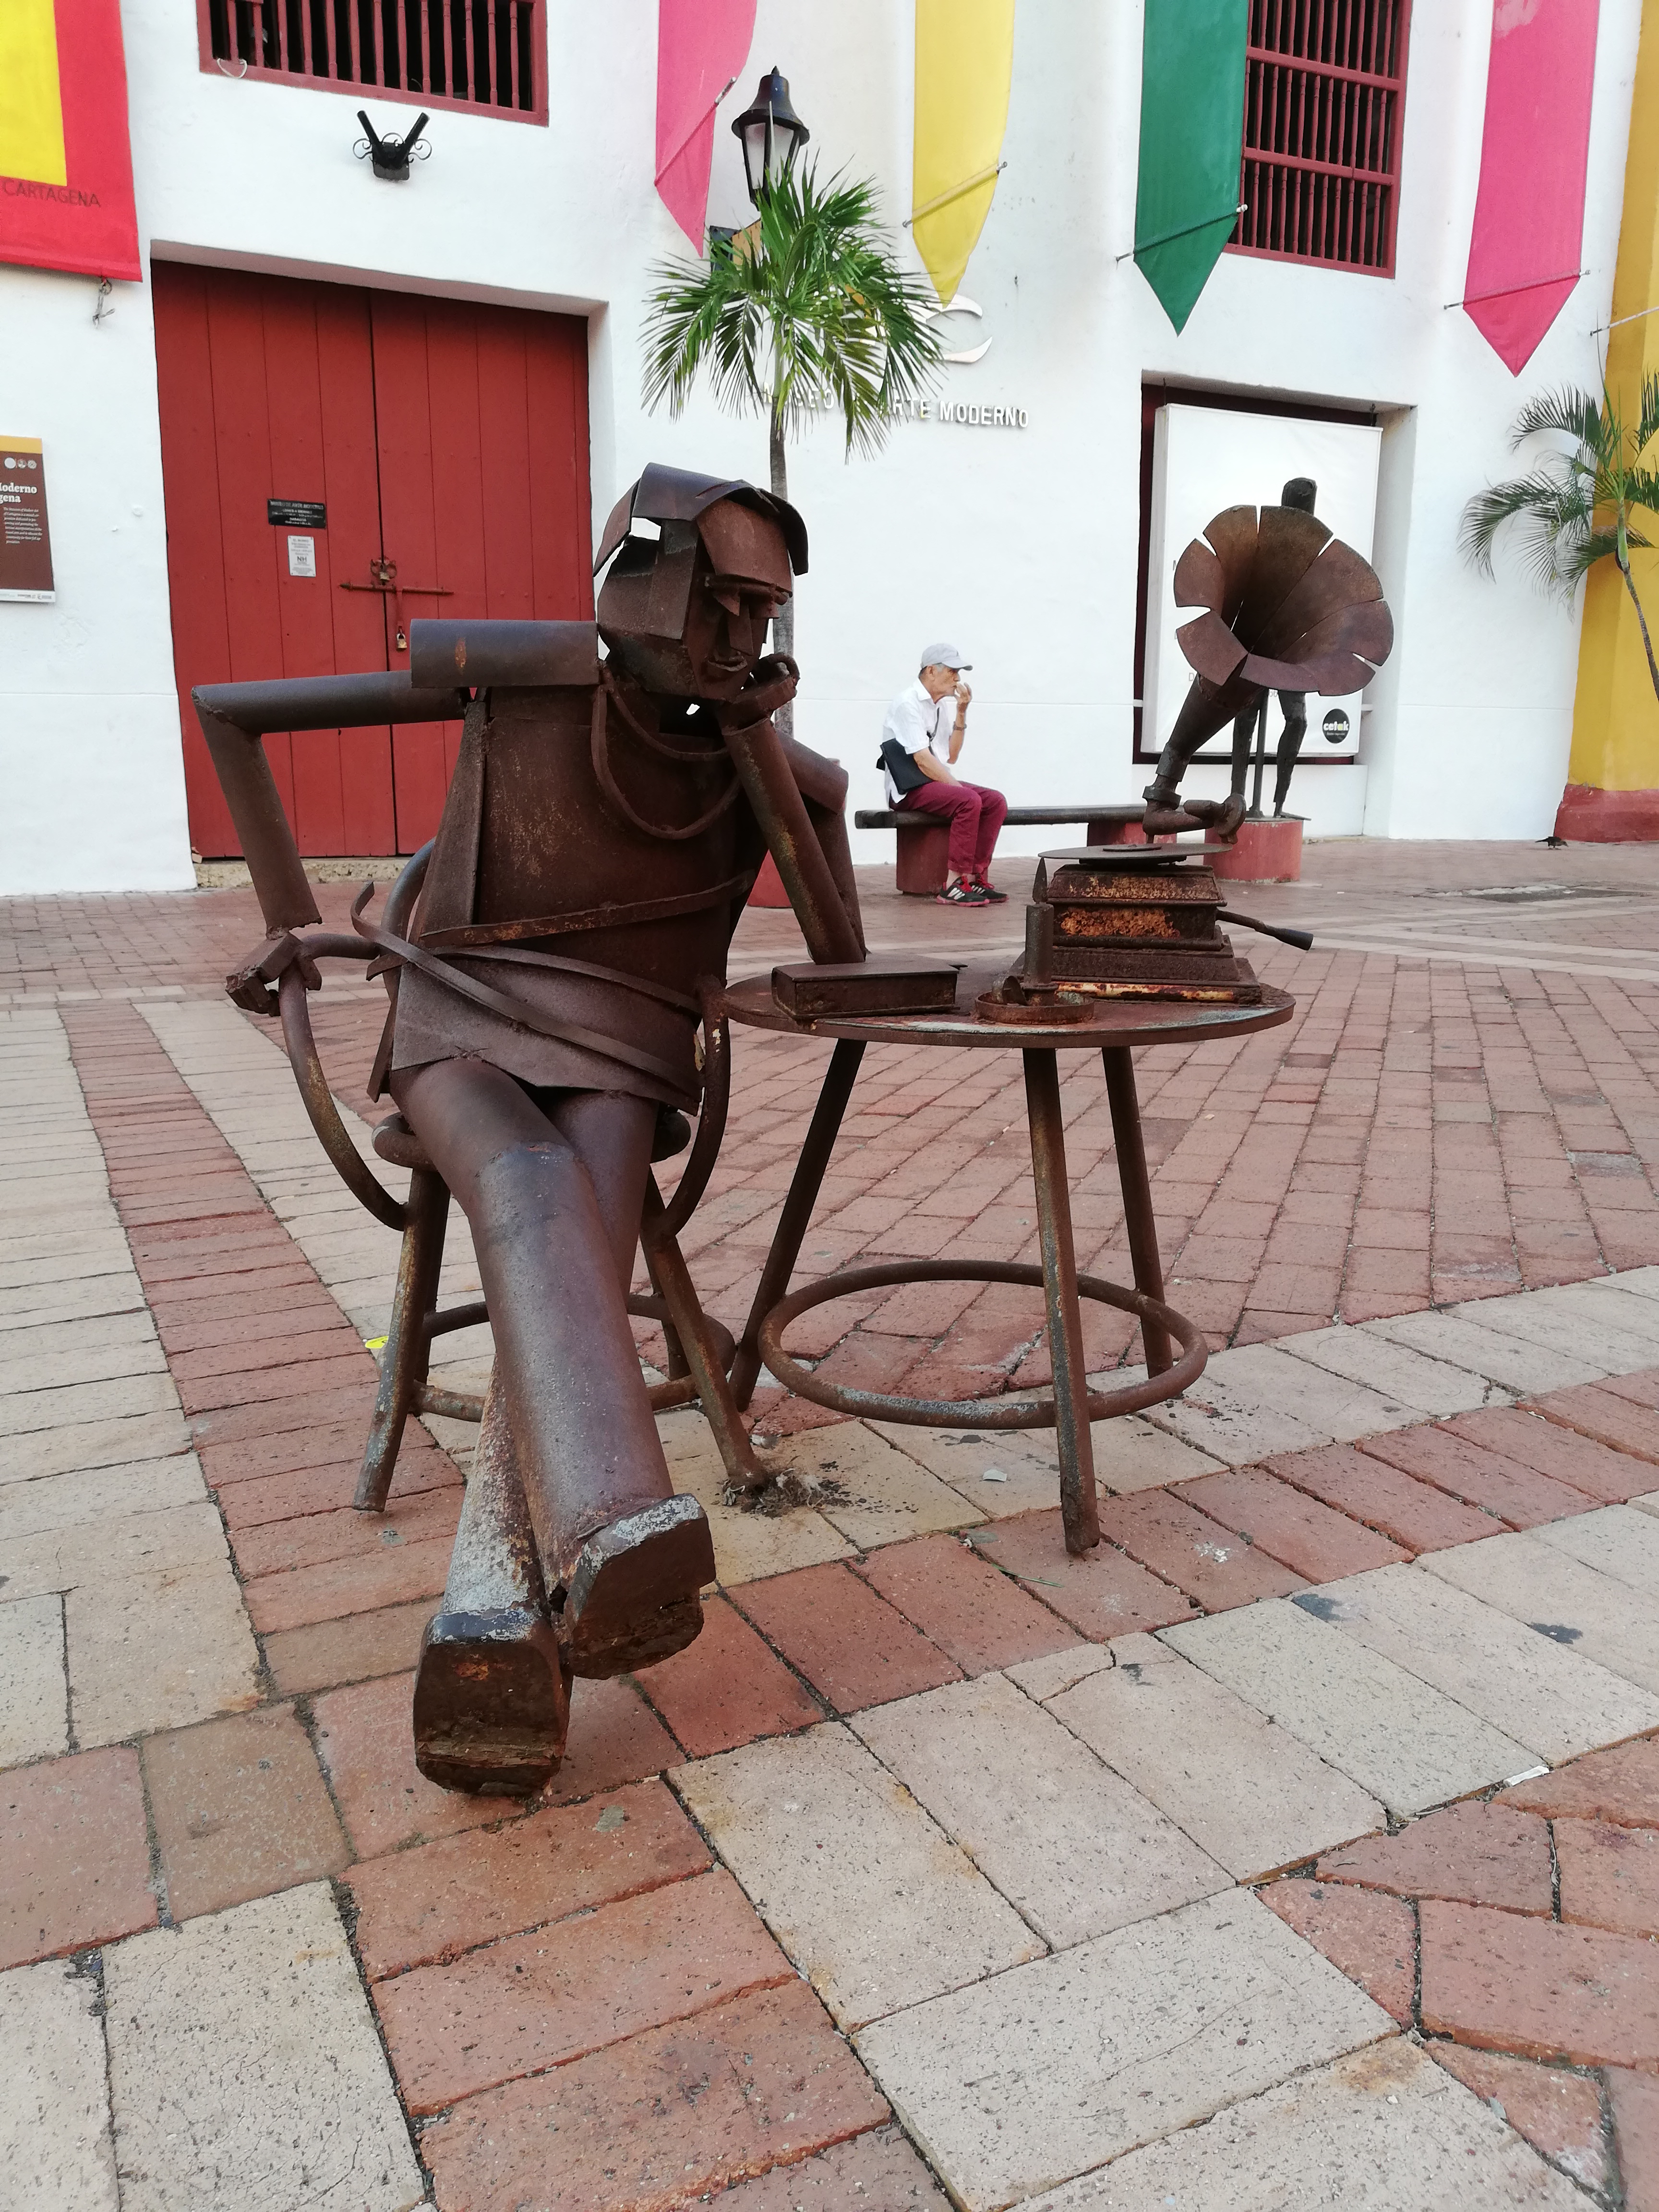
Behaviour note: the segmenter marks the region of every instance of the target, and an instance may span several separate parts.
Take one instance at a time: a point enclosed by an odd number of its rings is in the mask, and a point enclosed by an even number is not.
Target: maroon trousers
[[[950,876],[974,878],[985,872],[994,854],[997,838],[1007,811],[1007,802],[1000,792],[961,781],[951,784],[932,780],[901,799],[898,805],[907,811],[923,811],[949,820],[948,866]]]

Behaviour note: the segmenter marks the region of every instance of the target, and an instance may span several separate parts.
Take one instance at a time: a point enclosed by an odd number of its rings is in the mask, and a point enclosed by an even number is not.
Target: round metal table
[[[1259,1005],[1099,999],[1085,1020],[1049,1026],[1005,1025],[975,1018],[974,1001],[1006,972],[1006,963],[963,965],[954,1012],[794,1019],[775,1004],[769,973],[727,986],[719,1012],[731,1023],[790,1036],[834,1040],[834,1050],[731,1372],[737,1404],[747,1407],[763,1364],[787,1389],[841,1413],[916,1425],[988,1429],[1055,1426],[1066,1547],[1080,1554],[1100,1541],[1090,1422],[1153,1405],[1182,1391],[1202,1372],[1208,1349],[1198,1328],[1165,1304],[1132,1059],[1136,1048],[1236,1038],[1288,1022],[1295,1005],[1290,994],[1265,987]],[[866,1046],[880,1042],[957,1049],[1019,1051],[1023,1058],[1042,1263],[911,1261],[840,1269],[790,1294],[794,1269]],[[793,1359],[781,1342],[789,1323],[812,1306],[873,1288],[920,1282],[962,1280],[1040,1285],[1044,1290],[1054,1379],[1051,1389],[993,1401],[933,1401],[833,1383]],[[1135,1286],[1132,1290],[1077,1271],[1059,1086],[1058,1053],[1088,1049],[1102,1053]],[[1139,1319],[1148,1378],[1109,1392],[1090,1392],[1085,1374],[1079,1297],[1112,1304]]]

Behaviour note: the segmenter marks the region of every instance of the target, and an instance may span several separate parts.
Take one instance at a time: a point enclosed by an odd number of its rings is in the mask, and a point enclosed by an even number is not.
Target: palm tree
[[[732,236],[711,230],[707,262],[666,261],[653,270],[646,322],[645,401],[653,410],[665,399],[677,416],[705,368],[717,403],[728,412],[765,414],[769,426],[770,489],[787,498],[786,443],[810,413],[837,413],[844,426],[847,452],[873,453],[883,445],[896,412],[929,391],[940,359],[940,343],[927,324],[935,306],[930,289],[900,267],[880,227],[873,185],[836,177],[820,189],[815,169],[799,178],[786,173],[762,193],[757,222]],[[776,650],[793,650],[793,601],[781,610],[773,627]]]
[[[1659,696],[1659,666],[1630,564],[1631,548],[1649,549],[1655,544],[1631,519],[1638,508],[1659,519],[1659,474],[1643,458],[1659,433],[1659,374],[1643,379],[1639,418],[1632,434],[1606,387],[1601,398],[1572,386],[1536,398],[1522,410],[1511,432],[1511,450],[1536,433],[1560,433],[1574,441],[1571,452],[1551,451],[1528,474],[1491,488],[1468,501],[1459,538],[1466,558],[1490,577],[1495,536],[1511,520],[1522,524],[1526,563],[1540,588],[1570,603],[1580,580],[1599,560],[1614,558],[1637,615],[1656,700]]]

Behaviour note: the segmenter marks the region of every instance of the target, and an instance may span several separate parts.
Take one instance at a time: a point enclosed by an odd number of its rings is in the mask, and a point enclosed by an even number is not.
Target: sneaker
[[[937,902],[955,906],[981,906],[991,902],[981,887],[967,878],[959,876],[937,896]]]
[[[990,903],[1006,903],[1008,899],[1008,895],[994,887],[987,877],[980,876],[975,879],[976,887],[985,901]]]

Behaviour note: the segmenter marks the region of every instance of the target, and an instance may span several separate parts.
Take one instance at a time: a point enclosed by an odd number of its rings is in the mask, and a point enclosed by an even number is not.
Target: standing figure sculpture
[[[660,1118],[699,1102],[696,1033],[707,988],[723,982],[729,942],[765,853],[772,852],[815,961],[859,962],[865,954],[845,827],[843,771],[776,731],[770,716],[797,687],[793,661],[763,652],[769,624],[806,566],[805,528],[793,507],[755,487],[651,466],[611,513],[599,553],[598,624],[440,622],[412,626],[410,674],[418,690],[474,686],[452,782],[414,913],[356,925],[398,976],[377,1069],[414,1141],[468,1217],[495,1341],[495,1366],[445,1607],[427,1631],[416,1690],[417,1759],[433,1778],[461,1788],[532,1788],[558,1763],[570,1675],[607,1676],[661,1661],[696,1636],[714,1558],[702,1507],[673,1490],[629,1323],[627,1301]],[[230,982],[238,1002],[264,1012],[286,957],[276,935]],[[465,1557],[516,1560],[514,1602],[482,1604],[467,1592]],[[215,758],[252,860],[226,748]]]
[[[1217,515],[1181,555],[1174,577],[1176,603],[1206,610],[1176,633],[1184,656],[1197,672],[1146,790],[1146,832],[1150,836],[1188,827],[1194,817],[1230,836],[1246,816],[1243,782],[1252,732],[1267,690],[1278,690],[1286,721],[1279,756],[1276,811],[1280,813],[1306,726],[1305,696],[1309,690],[1339,697],[1361,690],[1393,649],[1393,623],[1378,579],[1368,562],[1313,516],[1314,483],[1299,477],[1287,483],[1279,506],[1232,507]],[[1199,748],[1231,722],[1234,726],[1232,787],[1226,801],[1181,800],[1180,781]]]

